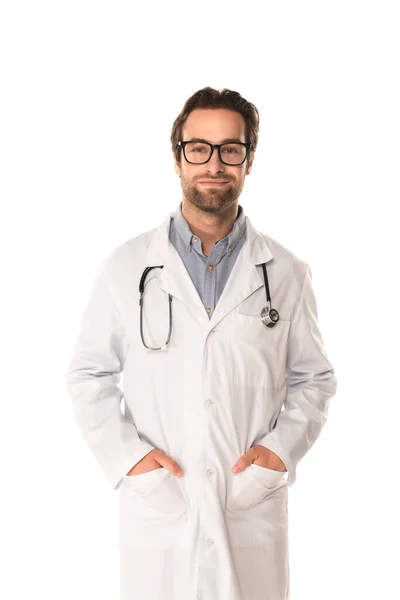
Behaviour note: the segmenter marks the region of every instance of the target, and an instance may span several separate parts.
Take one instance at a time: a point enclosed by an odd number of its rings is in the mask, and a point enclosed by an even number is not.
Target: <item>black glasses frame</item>
[[[224,164],[230,166],[239,166],[243,164],[246,160],[248,156],[250,150],[254,147],[252,143],[234,142],[226,142],[222,144],[213,144],[206,142],[195,140],[190,140],[186,141],[178,141],[178,145],[182,148],[185,160],[190,164],[195,164],[197,165],[202,164],[206,164],[211,158],[216,147],[218,149],[219,157],[220,161]],[[185,148],[188,143],[195,143],[197,142],[207,144],[210,148],[210,156],[206,161],[202,162],[193,162],[188,160],[186,156]],[[225,145],[230,145],[234,143],[242,145],[246,147],[246,153],[244,158],[241,163],[234,164],[225,162],[222,158],[221,153],[221,147]]]

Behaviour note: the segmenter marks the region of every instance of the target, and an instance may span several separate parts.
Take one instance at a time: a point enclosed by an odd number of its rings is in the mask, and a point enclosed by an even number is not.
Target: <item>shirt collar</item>
[[[242,206],[238,204],[238,215],[235,221],[232,229],[225,237],[218,241],[218,244],[224,245],[232,251],[245,231],[246,224],[244,211]],[[180,236],[184,243],[186,248],[191,252],[192,240],[193,237],[197,237],[191,230],[188,223],[182,213],[182,202],[180,202],[178,207],[172,215],[174,222],[175,229]]]

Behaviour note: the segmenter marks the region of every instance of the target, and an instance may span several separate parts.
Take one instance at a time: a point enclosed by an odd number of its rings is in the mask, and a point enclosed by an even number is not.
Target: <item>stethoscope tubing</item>
[[[148,273],[155,268],[163,268],[165,265],[154,265],[145,268],[140,279],[139,286],[140,326],[140,333],[142,342],[145,347],[151,350],[167,350],[168,344],[170,340],[172,331],[172,296],[168,292],[169,316],[169,327],[167,339],[164,346],[155,348],[146,345],[143,335],[143,301],[145,281]],[[268,328],[275,326],[279,319],[279,315],[277,311],[271,307],[271,299],[267,272],[265,263],[261,264],[263,271],[265,288],[266,292],[267,306],[262,309],[261,318],[262,323]]]

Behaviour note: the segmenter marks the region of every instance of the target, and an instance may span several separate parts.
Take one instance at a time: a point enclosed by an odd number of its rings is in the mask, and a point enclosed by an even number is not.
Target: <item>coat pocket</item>
[[[125,561],[136,561],[135,557],[138,550],[142,553],[146,550],[168,550],[188,547],[187,526],[189,515],[188,505],[186,501],[180,481],[165,468],[163,467],[138,475],[125,475],[119,489],[120,493],[119,502],[119,530],[121,550]]]
[[[180,485],[176,477],[163,467],[160,467],[148,472],[137,475],[125,475],[120,488],[120,492],[124,498],[124,503],[130,506],[135,519],[163,519],[168,516],[173,517],[178,516],[187,511],[187,504]]]
[[[238,510],[242,510],[250,508],[265,501],[275,490],[287,484],[284,476],[287,471],[279,471],[256,465],[252,463],[243,471],[233,476],[230,499],[227,505],[227,509]]]

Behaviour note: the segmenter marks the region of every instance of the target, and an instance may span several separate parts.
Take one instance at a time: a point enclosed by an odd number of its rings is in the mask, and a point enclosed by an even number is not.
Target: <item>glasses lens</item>
[[[244,160],[246,153],[246,147],[240,144],[236,143],[231,143],[227,144],[223,144],[221,147],[221,152],[222,160],[226,163],[234,165],[237,164],[241,164]]]
[[[185,152],[187,160],[192,163],[196,163],[200,164],[207,161],[210,155],[210,151],[211,149],[209,145],[204,143],[198,142],[191,142],[185,145]]]
[[[187,160],[192,163],[199,164],[206,162],[210,158],[211,149],[208,144],[200,142],[188,142],[185,147],[185,152]],[[236,143],[229,143],[221,145],[221,153],[222,159],[226,164],[237,165],[243,163],[246,153],[246,147]]]

